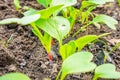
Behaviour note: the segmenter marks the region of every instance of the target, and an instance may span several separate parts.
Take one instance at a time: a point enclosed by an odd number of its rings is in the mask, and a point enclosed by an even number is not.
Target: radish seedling
[[[70,56],[63,62],[62,67],[59,73],[60,74],[62,71],[62,74],[60,80],[64,80],[65,77],[69,74],[83,73],[92,71],[92,69],[93,71],[96,66],[97,65],[91,62],[91,61],[93,57],[92,53],[88,52],[78,52],[76,53],[75,53]],[[59,76],[59,75],[58,75],[56,79],[57,80],[58,80]]]
[[[71,41],[65,44],[60,46],[60,52],[59,50],[61,57],[62,55],[62,59],[63,61],[68,57],[76,52],[77,51],[75,50],[80,51],[89,43],[90,43],[95,40],[104,36],[108,35],[110,33],[106,33],[98,36],[96,35],[87,35],[79,38],[75,40],[71,40]]]
[[[52,14],[56,13],[54,12],[60,9],[64,6],[65,7],[64,5],[55,5],[51,7],[49,7],[49,8],[38,11],[38,10],[31,9],[26,12],[22,13],[24,14],[24,17],[22,18],[13,18],[5,19],[1,21],[0,20],[0,24],[5,24],[16,23],[20,24],[25,25],[31,24],[33,33],[38,37],[42,44],[44,46],[46,50],[49,55],[50,58],[51,54],[51,45],[52,37],[57,39],[59,42],[61,46],[62,44],[62,39],[69,33],[70,29],[70,24],[68,20],[61,16],[62,17],[58,16],[52,16]],[[45,32],[42,34],[40,30],[41,29]]]
[[[93,17],[93,20],[88,23],[88,24],[82,27],[75,33],[74,34],[73,36],[77,35],[80,31],[82,31],[88,27],[90,25],[96,23],[104,23],[105,24],[110,28],[114,30],[116,30],[116,29],[115,25],[118,24],[118,21],[111,17],[106,15],[100,14],[101,15],[97,15],[94,19]]]
[[[20,1],[18,0],[14,0],[14,4],[16,8],[17,11],[19,8],[21,8],[20,3]]]
[[[62,39],[69,33],[70,29],[70,24],[68,20],[62,17],[58,16],[54,17],[50,19],[51,18],[47,19],[39,19],[39,20],[35,22],[36,26],[44,31],[54,38],[56,38],[59,42],[61,46],[62,44]]]
[[[108,63],[98,66],[95,70],[95,71],[94,75],[95,73],[93,80],[97,80],[99,78],[112,79],[119,79],[120,77],[120,72],[115,71],[115,66],[113,64]]]
[[[39,3],[43,5],[46,9],[41,10],[37,10],[30,8],[28,11],[24,12],[23,11],[24,17],[22,18],[11,18],[0,21],[0,24],[4,24],[17,23],[22,25],[26,25],[30,24],[32,26],[32,30],[34,34],[38,37],[45,49],[48,54],[50,60],[52,60],[51,50],[51,46],[52,38],[54,38],[58,40],[60,48],[59,52],[62,57],[63,61],[62,67],[56,79],[57,80],[58,80],[59,76],[60,78],[60,80],[64,80],[65,77],[69,74],[79,73],[83,73],[91,71],[95,69],[96,66],[97,65],[91,62],[93,55],[89,52],[75,52],[77,51],[75,50],[80,51],[89,43],[103,36],[107,35],[108,34],[98,35],[100,36],[93,35],[89,35],[81,37],[75,40],[71,40],[71,41],[63,45],[63,40],[70,31],[75,21],[78,16],[78,12],[79,13],[82,15],[80,16],[82,24],[85,23],[85,26],[81,27],[82,28],[75,33],[76,34],[81,31],[82,31],[88,26],[92,24],[101,22],[106,24],[111,28],[115,30],[115,24],[119,23],[118,22],[112,18],[108,16],[104,15],[98,15],[94,18],[93,18],[93,14],[90,12],[99,5],[104,4],[107,2],[115,1],[113,0],[103,0],[97,1],[99,0],[93,0],[83,1],[80,10],[75,9],[75,8],[71,6],[77,4],[77,0],[37,0]],[[106,65],[97,67],[95,71],[95,75],[94,80],[95,80],[99,77],[104,78],[119,78],[115,75],[119,75],[117,71],[116,73],[115,70],[113,66],[109,65],[107,67],[113,68],[111,72],[113,72],[116,74],[111,77],[107,75],[109,74],[103,69],[107,69],[106,68],[107,63]],[[9,73],[11,74],[7,74],[4,76],[0,77],[0,80],[5,80],[14,78],[15,80],[30,80],[28,77],[19,73]],[[19,0],[14,0],[14,3],[17,9],[21,8],[19,4]],[[62,9],[63,16],[57,16],[57,15]],[[90,15],[91,15],[93,19],[93,20],[92,21],[88,21],[89,14]],[[62,72],[61,78],[60,76],[61,72]],[[87,9],[85,12],[83,11],[86,9]],[[68,13],[70,11],[69,15],[68,17]],[[62,17],[65,16],[66,18]],[[103,75],[97,75],[100,74],[101,74]],[[40,31],[42,30],[43,32]],[[106,73],[104,74],[101,73]]]

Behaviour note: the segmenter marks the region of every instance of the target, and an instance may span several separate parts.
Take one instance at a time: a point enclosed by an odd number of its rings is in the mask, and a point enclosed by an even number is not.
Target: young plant
[[[66,14],[68,19],[70,22],[72,26],[71,25],[71,29],[77,19],[79,16],[81,24],[83,25],[77,32],[73,34],[73,37],[79,33],[80,32],[85,30],[86,28],[87,27],[92,24],[95,24],[98,22],[95,23],[95,19],[99,16],[101,17],[101,21],[99,18],[99,22],[101,22],[107,24],[108,26],[109,27],[113,29],[115,29],[115,27],[109,23],[109,20],[114,21],[111,23],[117,24],[118,22],[114,19],[113,18],[106,15],[102,15],[102,14],[96,16],[94,20],[94,15],[92,13],[93,8],[94,9],[99,5],[100,5],[104,4],[108,2],[112,2],[115,0],[108,0],[110,1],[106,0],[99,0],[101,1],[94,0],[90,0],[86,1],[83,1],[82,0],[80,9],[72,8],[68,8],[67,11],[64,12],[63,15]],[[90,17],[91,15],[91,17],[94,21],[94,22],[88,20],[88,18]]]
[[[68,20],[61,16],[57,16],[56,12],[57,13],[64,8],[68,6],[70,6],[76,3],[76,0],[68,1],[70,0],[66,1],[65,1],[64,5],[63,2],[58,3],[56,0],[52,0],[52,2],[49,0],[51,2],[47,3],[45,2],[47,1],[39,0],[37,1],[46,7],[48,6],[45,6],[50,4],[50,7],[47,8],[42,10],[29,9],[28,11],[24,12],[23,11],[24,17],[22,18],[11,18],[0,21],[0,24],[4,24],[17,23],[22,25],[26,25],[30,24],[32,26],[32,30],[33,32],[39,39],[46,50],[49,56],[50,60],[52,59],[51,56],[51,45],[52,37],[58,40],[60,45],[62,45],[62,40],[70,31],[70,24]],[[43,30],[44,31],[43,34],[42,34],[40,30]],[[55,14],[56,14],[56,15],[52,15]]]
[[[24,74],[20,73],[8,73],[2,76],[0,76],[0,80],[31,80],[29,77]]]
[[[91,61],[93,57],[92,53],[83,51],[82,52],[78,52],[73,54],[63,61],[62,67],[56,78],[56,80],[59,80],[60,77],[60,80],[64,80],[67,75],[70,74],[78,74],[82,73],[89,72],[93,71],[95,68],[94,76],[93,80],[97,80],[98,78],[113,79],[119,79],[120,77],[120,72],[115,71],[115,67],[114,65],[109,63],[103,64],[97,67],[95,63],[91,62]]]
[[[63,61],[68,57],[76,52],[77,49],[78,53],[80,51],[89,43],[90,43],[95,40],[104,36],[108,35],[110,33],[106,33],[98,36],[96,35],[87,35],[79,38],[75,40],[71,40],[71,41],[65,44],[60,46],[60,51],[59,51]]]
[[[120,72],[115,71],[115,66],[113,64],[107,63],[102,65],[101,65],[96,68],[94,73],[94,77],[93,80],[97,80],[99,78],[112,79],[119,79],[120,77]]]
[[[20,9],[21,8],[20,3],[20,1],[18,0],[14,0],[14,4],[16,8],[16,10]]]
[[[77,32],[72,35],[74,36],[78,34],[78,33],[86,29],[89,25],[97,23],[104,23],[105,24],[110,28],[114,30],[116,30],[116,29],[115,25],[118,24],[118,21],[111,17],[103,14],[99,14],[101,15],[97,15],[95,18],[94,17],[92,21],[91,21],[86,25],[81,27]]]
[[[92,53],[88,52],[86,52],[82,51],[84,52],[79,52],[75,53],[70,56],[63,62],[62,67],[56,79],[57,80],[58,80],[59,76],[60,78],[60,80],[64,80],[64,79],[68,74],[72,74],[81,73],[89,72],[95,69],[96,65],[97,64],[92,63],[91,61],[93,57]],[[61,78],[60,76],[61,73]]]

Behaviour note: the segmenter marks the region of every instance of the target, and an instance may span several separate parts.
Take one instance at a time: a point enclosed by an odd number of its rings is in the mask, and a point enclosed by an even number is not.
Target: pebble
[[[16,71],[17,69],[15,65],[11,64],[12,65],[8,66],[8,71]]]

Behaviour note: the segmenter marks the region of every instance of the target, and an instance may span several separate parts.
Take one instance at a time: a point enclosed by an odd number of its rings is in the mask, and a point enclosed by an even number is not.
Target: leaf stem
[[[46,48],[44,41],[45,43],[45,41],[42,34],[34,23],[31,23],[31,25],[33,29],[35,32],[34,34],[38,37],[44,47]]]
[[[56,80],[58,80],[61,74],[62,70],[63,69],[61,69],[58,74],[56,78]]]
[[[86,28],[91,24],[93,23],[91,22],[89,22],[89,23],[80,28],[78,31],[74,33],[72,37],[75,37],[78,33],[82,31]]]
[[[97,77],[94,76],[92,80],[97,80]]]

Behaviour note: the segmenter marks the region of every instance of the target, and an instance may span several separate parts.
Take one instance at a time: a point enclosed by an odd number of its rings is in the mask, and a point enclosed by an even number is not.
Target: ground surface
[[[33,80],[44,80],[44,78],[51,78],[51,80],[55,80],[55,77],[60,69],[61,61],[60,57],[55,59],[54,60],[52,64],[51,65],[48,59],[47,54],[39,41],[32,32],[30,26],[23,26],[15,24],[10,24],[12,25],[4,25],[0,26],[0,75],[11,72],[21,72],[26,74]],[[112,34],[108,36],[103,39],[107,44],[107,45],[110,49],[113,45],[114,47],[114,43],[120,42],[120,7],[119,8],[116,2],[111,5],[113,6],[104,6],[97,8],[94,12],[94,13],[98,13],[107,14],[113,17],[117,20],[119,21],[119,24],[117,26],[117,30],[115,31],[113,31],[108,28],[104,25],[101,25],[101,29],[99,30],[94,26],[90,26],[85,32],[81,33],[76,36],[77,38],[88,34],[99,34],[107,32],[112,32]],[[13,0],[0,0],[0,20],[7,18],[14,17],[21,17],[20,13],[16,11],[14,6],[13,4]],[[103,48],[104,50],[102,43],[99,42],[92,46],[92,48],[88,51],[90,51],[97,56],[95,58],[93,61],[99,65],[100,63],[101,65],[103,61],[103,57],[98,57],[103,54]],[[120,71],[120,49],[115,50],[110,56],[111,61],[108,58],[108,62],[114,63],[117,68],[117,71]],[[67,76],[66,80],[92,80],[93,74],[91,73],[86,73],[88,74],[74,75]],[[21,0],[21,4],[24,5],[30,6],[35,8],[38,9],[43,8],[38,4],[37,4],[35,0]],[[80,24],[78,23],[77,23],[73,31],[73,32],[78,29],[75,28],[79,28]],[[5,42],[7,42],[11,35],[12,37],[8,44],[5,44]],[[85,49],[88,50],[87,46]],[[69,40],[71,39],[70,37]]]

